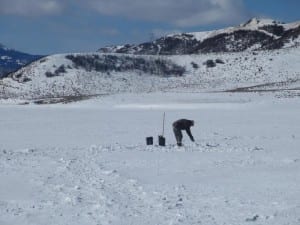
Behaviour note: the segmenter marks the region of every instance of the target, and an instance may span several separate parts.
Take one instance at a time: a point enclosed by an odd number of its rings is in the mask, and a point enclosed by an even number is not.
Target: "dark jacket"
[[[194,141],[194,139],[191,133],[190,127],[194,125],[194,121],[192,120],[185,119],[181,119],[176,121],[173,123],[173,129],[180,130],[185,130],[192,141]]]

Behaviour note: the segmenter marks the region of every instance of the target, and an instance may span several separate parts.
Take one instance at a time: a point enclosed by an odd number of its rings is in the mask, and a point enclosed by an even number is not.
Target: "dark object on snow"
[[[225,64],[223,60],[219,59],[216,59],[215,62],[221,64]]]
[[[211,68],[216,66],[216,63],[212,60],[207,60],[204,64],[208,67],[206,68]]]
[[[165,142],[164,131],[165,125],[164,127],[165,121],[165,113],[164,111],[163,118],[163,126],[162,135],[159,135],[158,138],[159,146],[165,146],[166,140]]]
[[[166,141],[165,137],[164,137],[161,135],[159,135],[158,138],[159,146],[165,146]]]
[[[257,221],[257,220],[259,217],[259,215],[255,215],[255,216],[251,218],[247,218],[246,221],[247,222],[253,222]]]
[[[195,125],[193,120],[181,119],[176,121],[173,124],[173,129],[174,133],[177,143],[178,146],[182,146],[182,140],[183,136],[182,134],[182,130],[185,130],[192,141],[194,142],[194,138],[191,133],[190,127]]]
[[[153,145],[153,137],[146,137],[146,141],[147,145]]]

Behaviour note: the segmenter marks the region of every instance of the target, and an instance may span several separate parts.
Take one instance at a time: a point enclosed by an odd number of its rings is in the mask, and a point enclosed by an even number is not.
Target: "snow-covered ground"
[[[87,224],[92,225],[167,224],[239,225],[248,224],[293,225],[300,224],[300,116],[299,98],[276,98],[273,93],[151,93],[149,94],[131,94],[115,95],[76,103],[40,106],[34,105],[19,106],[15,105],[0,105],[0,225],[7,225],[80,225]],[[184,147],[180,148],[176,147],[170,123],[179,118],[195,119],[195,126],[191,129],[197,143],[191,143],[184,133]],[[157,145],[157,136],[162,133],[162,124],[163,112],[166,112],[165,138],[167,142],[167,147],[145,146],[145,137],[153,136]]]
[[[33,63],[28,66],[21,69],[12,75],[13,79],[10,77],[0,80],[0,100],[5,99],[19,101],[30,101],[38,99],[45,99],[53,97],[72,96],[84,96],[110,94],[131,93],[139,93],[185,89],[189,91],[193,88],[197,91],[219,91],[250,86],[259,85],[261,89],[270,89],[269,85],[274,83],[278,83],[276,89],[299,89],[300,83],[299,64],[300,66],[300,48],[288,48],[284,49],[271,51],[260,51],[254,52],[248,51],[236,53],[216,53],[196,55],[154,56],[140,56],[121,54],[112,54],[111,57],[115,57],[120,60],[128,57],[134,59],[140,59],[146,62],[153,62],[156,60],[162,60],[173,64],[185,68],[186,72],[181,76],[174,76],[166,77],[162,75],[155,74],[151,74],[138,70],[131,70],[120,72],[112,70],[108,73],[100,72],[93,70],[90,71],[80,67],[76,67],[72,61],[66,58],[69,54],[62,54],[49,56]],[[97,57],[102,58],[109,55],[97,53],[82,53],[76,55],[84,57],[91,58]],[[59,75],[47,77],[46,72],[55,74],[58,68],[64,67],[66,72]],[[211,60],[214,62],[218,60],[224,63],[216,63],[216,66],[212,68],[207,67],[206,62]],[[270,88],[274,90],[274,85]]]

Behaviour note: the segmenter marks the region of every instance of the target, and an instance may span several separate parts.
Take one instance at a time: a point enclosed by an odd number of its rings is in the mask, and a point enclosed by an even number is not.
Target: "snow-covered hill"
[[[279,49],[287,47],[296,46],[300,45],[300,22],[296,22],[287,24],[268,19],[261,19],[253,18],[247,22],[236,27],[231,27],[223,29],[204,32],[185,33],[168,35],[151,42],[148,42],[137,45],[129,45],[113,46],[102,48],[98,51],[105,53],[122,53],[137,54],[160,55],[172,55],[193,54],[217,52],[238,52],[248,50],[264,50]]]
[[[194,91],[220,91],[244,87],[259,85],[257,89],[277,89],[295,89],[300,87],[300,48],[288,48],[279,50],[251,52],[232,53],[170,56],[143,56],[119,54],[104,54],[98,53],[62,55],[53,55],[39,60],[1,80],[1,98],[35,99],[74,96],[83,96],[109,94],[128,92],[175,91],[185,90]]]
[[[41,56],[36,55],[32,55],[21,52],[11,49],[9,49],[4,46],[0,44],[0,78],[10,72],[14,71],[31,62],[41,57]]]
[[[136,52],[128,51],[133,54],[115,53],[102,53],[98,52],[90,53],[63,54],[53,55],[40,59],[0,80],[0,99],[10,99],[33,100],[39,103],[50,101],[57,102],[63,100],[71,101],[97,95],[103,95],[130,92],[177,91],[242,91],[281,90],[300,90],[300,51],[298,34],[300,30],[299,23],[285,24],[267,20],[251,20],[235,28],[229,28],[217,31],[195,33],[179,35],[178,40],[192,39],[197,42],[206,43],[205,48],[211,53],[191,54],[182,54],[175,45],[168,46],[168,53],[173,55],[149,55],[147,51],[144,55],[140,55]],[[210,40],[222,40],[226,40],[226,48],[220,47],[219,51],[209,50],[211,45],[218,48],[214,41],[210,46]],[[255,42],[262,36],[267,36],[273,40],[272,42]],[[241,39],[236,39],[236,34],[248,34]],[[241,46],[241,49],[233,49],[237,46]],[[255,52],[254,49],[262,49]],[[169,38],[178,37],[173,35]],[[237,45],[240,40],[241,45]]]

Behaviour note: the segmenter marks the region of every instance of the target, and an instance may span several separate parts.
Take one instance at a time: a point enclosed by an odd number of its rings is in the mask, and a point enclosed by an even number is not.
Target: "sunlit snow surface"
[[[0,105],[1,125],[0,132],[0,225],[7,225],[56,225],[111,224],[115,225],[140,224],[192,224],[217,225],[268,224],[277,225],[288,224],[293,225],[300,224],[300,116],[300,105],[299,98],[277,98],[274,93],[247,94],[159,93],[137,94],[115,95],[77,103],[40,106],[32,105],[22,106]],[[191,129],[197,142],[192,144],[184,132],[184,147],[180,148],[176,147],[171,127],[172,122],[180,118],[195,119],[195,126]],[[163,112],[167,112],[164,135],[167,142],[167,147],[157,147],[157,136],[162,134],[162,126]],[[155,146],[145,146],[146,136],[154,136]]]

